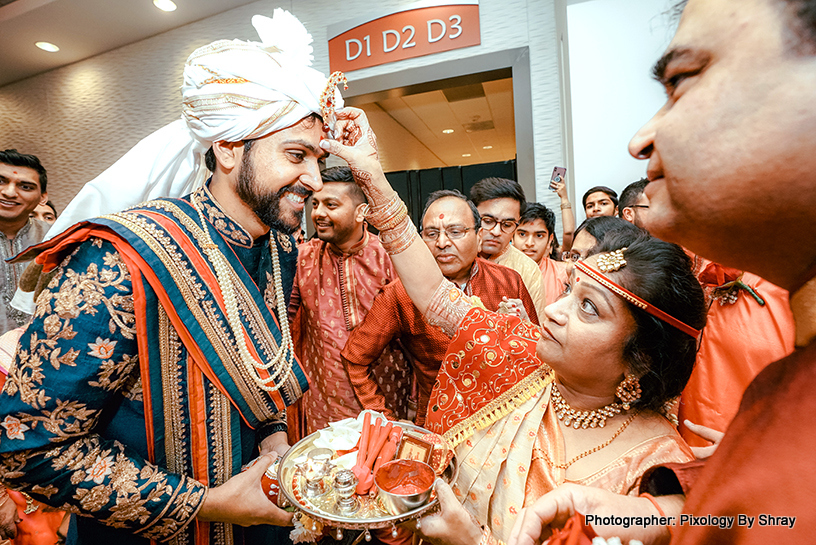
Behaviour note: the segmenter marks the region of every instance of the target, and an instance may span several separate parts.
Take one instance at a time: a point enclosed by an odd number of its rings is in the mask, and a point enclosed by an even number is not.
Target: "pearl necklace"
[[[600,408],[588,411],[574,409],[563,399],[557,385],[554,381],[551,396],[551,400],[557,416],[567,426],[571,425],[575,429],[583,429],[600,427],[604,427],[607,419],[616,416],[622,412],[622,404],[615,402]]]
[[[288,380],[293,368],[294,348],[286,313],[277,247],[271,236],[269,242],[273,265],[274,286],[282,340],[279,350],[273,359],[267,364],[261,363],[252,356],[247,347],[246,339],[240,318],[233,281],[234,271],[213,241],[206,226],[207,223],[194,195],[191,201],[201,220],[203,235],[206,243],[201,246],[214,267],[219,286],[224,299],[227,317],[241,361],[253,379],[260,388],[268,392],[274,392],[281,388]],[[258,370],[270,370],[269,377],[265,379],[260,377]]]

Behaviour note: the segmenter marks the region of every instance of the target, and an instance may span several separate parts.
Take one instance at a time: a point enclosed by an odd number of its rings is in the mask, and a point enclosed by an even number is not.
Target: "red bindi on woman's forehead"
[[[444,219],[444,214],[440,214],[439,217],[439,219]]]

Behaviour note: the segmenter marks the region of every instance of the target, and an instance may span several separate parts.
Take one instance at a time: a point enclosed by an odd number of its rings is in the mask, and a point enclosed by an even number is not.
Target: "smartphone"
[[[566,171],[566,167],[554,167],[549,186],[550,190],[556,191],[555,184],[563,181]]]

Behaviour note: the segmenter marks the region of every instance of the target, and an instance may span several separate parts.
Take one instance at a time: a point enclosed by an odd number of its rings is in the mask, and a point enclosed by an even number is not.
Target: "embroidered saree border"
[[[224,365],[228,375],[232,379],[250,410],[259,422],[267,420],[276,412],[269,407],[270,400],[279,411],[290,401],[300,396],[306,383],[302,370],[296,365],[281,390],[271,397],[257,388],[241,362],[238,354],[231,342],[231,338],[211,301],[200,302],[205,296],[202,286],[196,282],[192,272],[186,269],[183,261],[169,249],[175,245],[182,249],[185,245],[182,241],[189,237],[200,240],[203,234],[199,225],[176,204],[166,201],[155,201],[145,205],[139,216],[126,213],[114,214],[103,217],[121,224],[141,239],[158,258],[176,280],[180,292],[191,312]],[[278,348],[278,343],[268,325],[269,318],[277,323],[273,314],[267,310],[269,316],[265,317],[259,306],[236,271],[231,270],[244,311],[243,317],[251,335],[246,336],[255,340],[265,355],[272,356]],[[197,251],[191,252],[190,262],[207,286],[217,285],[210,266]],[[217,231],[213,239],[218,240],[221,251],[231,251]],[[203,370],[215,384],[222,384],[206,364]],[[174,240],[170,240],[155,226],[150,224],[147,218],[157,222]],[[157,209],[163,210],[177,219],[178,223],[168,218]],[[179,317],[179,332],[182,336],[186,333]],[[214,298],[223,309],[223,304],[214,292]],[[189,230],[190,234],[184,232],[178,224]]]
[[[470,416],[453,426],[443,434],[444,438],[453,449],[474,433],[489,426],[508,414],[514,409],[526,402],[552,382],[554,376],[551,369],[546,365],[542,365],[537,369],[520,381],[517,385],[503,393]]]
[[[177,281],[176,285],[187,305],[187,309],[202,328],[203,332],[224,364],[230,360],[225,345],[226,335],[222,327],[222,336],[218,335],[210,319],[203,310],[206,305],[199,302],[206,297],[200,285],[195,284],[189,271],[170,268],[169,271]],[[148,232],[139,225],[125,218],[121,218],[112,215],[102,217],[121,224],[143,240],[150,250],[155,252],[165,265],[174,264],[164,245],[171,243],[169,237],[162,243],[151,238]],[[172,314],[168,313],[176,330],[192,354],[197,355],[196,362],[207,362],[199,344],[185,326],[184,322],[176,311]],[[143,257],[131,246],[122,244],[116,239],[112,241],[120,252],[138,265],[143,264],[140,268],[150,284],[160,285],[159,277],[146,265]],[[166,310],[178,311],[166,292],[158,291],[157,296]],[[249,403],[243,407],[233,399],[234,404],[250,427],[254,427],[247,418],[247,408],[255,418],[259,417],[252,409]],[[202,370],[214,383],[222,383],[209,366],[205,365]],[[267,418],[259,418],[259,422]],[[195,287],[198,293],[193,293]]]
[[[180,361],[181,353],[180,342],[163,307],[158,306],[159,318],[158,322],[159,330],[159,348],[161,356],[162,385],[164,408],[164,445],[167,469],[174,473],[186,473],[187,469],[181,461],[186,458],[184,442],[185,435],[184,430],[181,388],[182,381]]]

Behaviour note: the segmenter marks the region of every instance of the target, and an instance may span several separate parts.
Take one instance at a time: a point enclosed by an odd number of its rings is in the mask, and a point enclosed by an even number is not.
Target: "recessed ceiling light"
[[[450,134],[454,132],[454,129],[444,129],[441,131],[445,134]]]
[[[163,11],[167,12],[171,12],[176,10],[177,8],[176,4],[171,0],[153,0],[154,6]]]
[[[462,157],[471,157],[471,154],[469,153],[465,153],[467,154],[462,154]]]
[[[35,43],[36,46],[41,49],[48,52],[57,52],[60,50],[59,47],[49,42],[40,41]]]
[[[483,146],[483,149],[488,150],[488,149],[492,149],[494,147],[490,145],[487,146]]]

